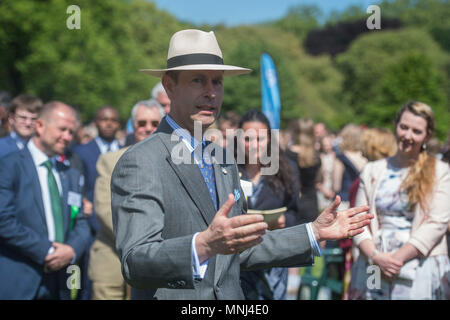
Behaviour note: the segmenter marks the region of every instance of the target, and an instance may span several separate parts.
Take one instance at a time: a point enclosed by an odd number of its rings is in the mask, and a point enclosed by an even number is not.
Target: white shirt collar
[[[33,138],[31,138],[28,143],[27,146],[27,147],[30,152],[34,162],[35,166],[37,167],[41,165],[50,158],[36,146],[33,141]]]
[[[116,139],[114,140],[110,143],[106,142],[105,140],[98,136],[95,139],[96,142],[100,150],[101,154],[106,153],[108,148],[108,145],[110,145],[110,150],[108,151],[116,151],[120,149],[120,147],[117,140]]]

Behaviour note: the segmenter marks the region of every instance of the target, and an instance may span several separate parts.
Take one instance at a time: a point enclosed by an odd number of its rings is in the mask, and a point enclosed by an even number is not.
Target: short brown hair
[[[20,108],[27,110],[28,112],[35,113],[39,113],[43,105],[43,103],[41,99],[33,95],[27,94],[20,94],[12,100],[9,110],[10,114],[15,114],[16,110]]]
[[[176,84],[178,83],[178,79],[179,75],[181,72],[181,70],[170,70],[172,71],[167,71],[165,74],[169,76],[175,83]]]

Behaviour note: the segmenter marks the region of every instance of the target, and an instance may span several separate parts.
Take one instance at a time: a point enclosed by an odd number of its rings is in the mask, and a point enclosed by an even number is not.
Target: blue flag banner
[[[262,112],[266,115],[269,120],[272,129],[280,129],[280,115],[281,105],[279,87],[278,82],[278,78],[275,65],[271,57],[268,54],[264,53],[261,56],[261,81],[262,103]]]

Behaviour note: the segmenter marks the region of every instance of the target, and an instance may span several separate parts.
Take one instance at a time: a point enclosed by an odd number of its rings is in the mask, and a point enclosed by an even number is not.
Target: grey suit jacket
[[[216,211],[199,168],[195,163],[190,164],[180,163],[175,155],[182,153],[184,144],[177,137],[164,118],[156,133],[128,149],[120,159],[114,170],[111,182],[113,227],[116,240],[116,247],[122,266],[122,272],[125,279],[134,289],[132,296],[139,299],[244,299],[239,279],[241,270],[252,270],[276,266],[289,267],[311,265],[313,261],[311,248],[305,225],[268,232],[262,243],[239,254],[225,255],[217,255],[211,258],[205,276],[201,281],[193,279],[191,244],[194,233],[206,230],[214,217]],[[219,207],[226,201],[229,193],[240,192],[240,196],[230,212],[229,217],[246,213],[245,197],[241,189],[236,163],[230,164],[213,163]],[[225,151],[216,145],[213,161],[218,159],[218,153]]]

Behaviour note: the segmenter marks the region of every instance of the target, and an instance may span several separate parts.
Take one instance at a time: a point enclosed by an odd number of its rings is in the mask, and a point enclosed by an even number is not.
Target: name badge
[[[82,201],[82,199],[81,194],[71,191],[69,191],[68,194],[68,199],[67,201],[68,205],[77,207],[81,207]]]
[[[240,180],[241,187],[243,191],[246,198],[251,197],[253,193],[253,187],[252,182],[241,179]]]

